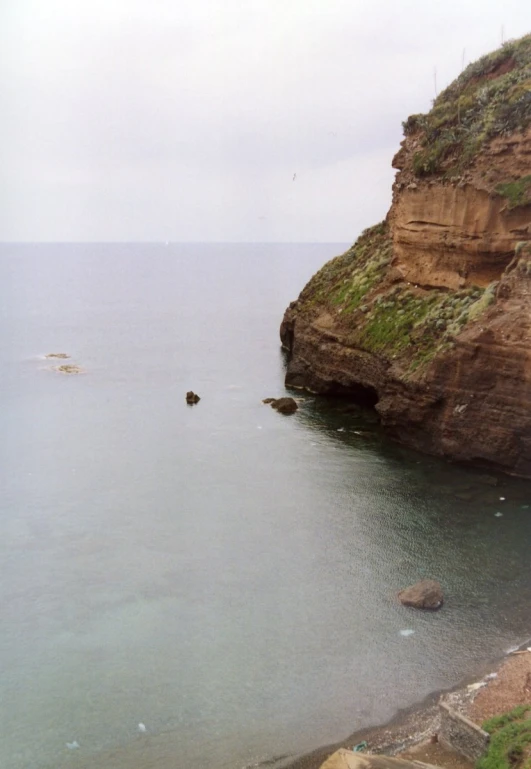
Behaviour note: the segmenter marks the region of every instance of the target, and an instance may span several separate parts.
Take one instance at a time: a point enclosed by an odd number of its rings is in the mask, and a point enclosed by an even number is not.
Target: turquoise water
[[[286,418],[260,403],[263,397],[283,394],[284,363],[277,332],[284,308],[323,261],[344,249],[344,245],[132,245],[0,246],[1,336],[0,340],[2,501],[0,511],[0,666],[0,765],[6,769],[46,769],[68,767],[188,769],[191,765],[235,769],[283,754],[295,754],[344,737],[361,726],[382,722],[434,690],[454,684],[529,635],[531,491],[528,483],[503,478],[493,487],[481,475],[388,444],[368,413],[344,413],[344,403],[303,397],[298,414]],[[442,580],[448,601],[438,614],[419,614],[397,605],[395,591],[424,575]],[[75,377],[58,374],[44,354],[65,351],[85,372]],[[184,404],[185,391],[195,389],[203,400],[194,408]]]

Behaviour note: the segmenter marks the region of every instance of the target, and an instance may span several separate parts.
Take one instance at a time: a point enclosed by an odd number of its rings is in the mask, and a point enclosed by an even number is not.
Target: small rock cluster
[[[62,374],[77,374],[82,373],[83,369],[79,366],[75,364],[67,363],[62,364],[54,367],[55,371],[56,371]],[[45,355],[45,359],[64,360],[70,359],[70,355],[66,353],[62,352],[53,352]]]
[[[290,397],[283,397],[278,399],[272,398],[264,398],[263,403],[269,405],[280,413],[285,414],[294,414],[298,409],[297,401]],[[186,394],[186,403],[189,405],[195,405],[200,401],[200,397],[192,391],[188,391]]]

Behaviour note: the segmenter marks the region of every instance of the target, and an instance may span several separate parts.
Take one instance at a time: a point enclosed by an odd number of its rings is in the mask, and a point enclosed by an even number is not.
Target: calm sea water
[[[365,414],[344,414],[343,404],[306,397],[297,415],[285,418],[261,403],[262,397],[283,395],[283,364],[277,332],[284,308],[320,264],[344,248],[340,245],[136,245],[5,245],[0,248],[1,495],[0,522],[0,765],[5,769],[55,769],[59,767],[188,769],[192,766],[235,769],[283,754],[294,754],[343,737],[361,726],[382,722],[435,689],[451,686],[529,635],[531,592],[531,489],[528,483],[506,480],[494,488],[472,473],[389,445]],[[437,614],[420,614],[397,605],[395,591],[424,575],[442,580],[447,594],[447,605]],[[44,354],[66,351],[85,372],[77,377],[58,374]],[[189,388],[202,395],[198,407],[187,407],[183,397]]]

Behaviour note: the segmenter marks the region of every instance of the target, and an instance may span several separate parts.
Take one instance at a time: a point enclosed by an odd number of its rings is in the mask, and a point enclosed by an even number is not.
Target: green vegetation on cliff
[[[392,243],[387,222],[381,223],[365,230],[349,250],[343,254],[331,260],[313,277],[304,289],[300,297],[301,302],[307,305],[331,303],[332,306],[348,313],[357,308],[363,298],[383,277],[392,257]]]
[[[502,196],[508,198],[508,204],[510,209],[525,205],[531,204],[531,175],[527,175],[515,181],[504,184],[499,184],[496,188],[496,192]]]
[[[439,173],[458,173],[469,165],[485,142],[495,137],[526,129],[531,123],[531,34],[517,40],[507,42],[500,49],[481,58],[467,67],[456,80],[435,99],[432,110],[427,114],[412,115],[403,124],[405,136],[419,133],[422,147],[414,154],[413,169],[416,176],[427,176]],[[511,201],[516,199],[510,192]],[[521,201],[511,204],[522,205]]]
[[[441,290],[414,290],[402,284],[396,287],[384,295],[377,297],[366,317],[367,321],[357,335],[357,344],[371,352],[383,354],[392,359],[406,357],[412,372],[431,360],[443,347],[447,347],[453,337],[459,333],[468,320],[471,308],[478,302],[482,292],[479,288],[451,293]]]
[[[383,222],[364,231],[357,241],[346,253],[331,260],[311,279],[299,297],[299,311],[319,317],[325,311],[334,318],[334,329],[343,336],[344,343],[398,362],[409,375],[419,372],[439,353],[451,346],[453,340],[469,322],[477,320],[495,299],[496,282],[485,288],[473,287],[452,291],[437,288],[425,289],[405,283],[398,272],[392,270],[392,246],[388,224]]]
[[[451,292],[441,289],[424,290],[401,283],[375,299],[367,313],[364,322],[348,339],[365,350],[383,355],[389,359],[398,359],[410,373],[420,370],[439,353],[451,346],[454,337],[460,333],[469,321],[476,320],[494,299],[495,283],[484,290],[477,287]]]
[[[531,769],[531,720],[527,717],[531,709],[531,705],[522,705],[503,715],[495,717],[484,723],[483,727],[491,736],[489,747],[486,755],[477,762],[476,769]]]

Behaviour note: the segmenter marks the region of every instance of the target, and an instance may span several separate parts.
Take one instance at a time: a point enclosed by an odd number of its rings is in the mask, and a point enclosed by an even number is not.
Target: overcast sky
[[[409,114],[428,110],[435,95],[434,69],[439,91],[459,74],[464,56],[467,62],[498,46],[501,40],[531,32],[530,0],[0,0],[0,50],[1,158],[0,240],[309,241],[352,241],[362,229],[382,219],[388,210],[393,172],[390,163],[402,137],[401,123]]]

